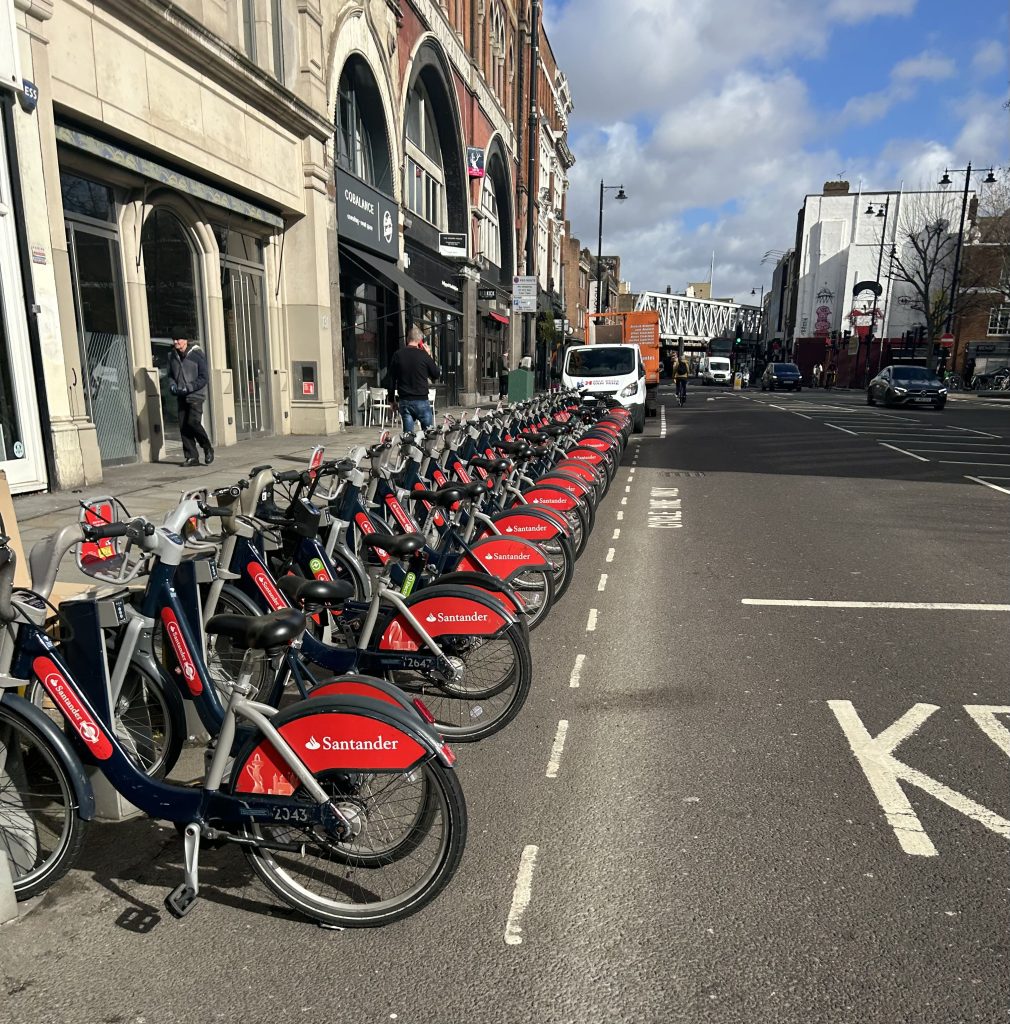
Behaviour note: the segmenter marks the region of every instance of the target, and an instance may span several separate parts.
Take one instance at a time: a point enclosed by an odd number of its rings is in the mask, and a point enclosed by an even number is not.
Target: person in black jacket
[[[416,420],[425,430],[433,426],[433,411],[428,396],[429,383],[440,380],[440,369],[428,352],[422,331],[415,325],[408,331],[406,348],[397,350],[391,359],[389,373],[396,391],[398,407],[405,432],[413,432]]]
[[[177,398],[180,429],[183,447],[185,468],[200,465],[196,445],[202,447],[207,465],[214,461],[214,451],[209,438],[202,425],[202,413],[207,394],[208,374],[206,358],[200,347],[183,338],[175,338],[168,362],[169,389]]]

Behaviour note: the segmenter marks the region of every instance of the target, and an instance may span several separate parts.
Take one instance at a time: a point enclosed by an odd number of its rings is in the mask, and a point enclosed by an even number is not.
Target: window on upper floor
[[[430,100],[422,82],[417,81],[411,91],[407,104],[406,135],[406,156],[404,168],[404,203],[410,210],[443,231],[447,222],[444,185],[444,175],[439,138],[431,108]]]
[[[286,78],[286,71],[284,37],[283,0],[271,0],[271,26],[274,76],[281,84],[285,84]]]
[[[993,306],[990,312],[990,316],[987,335],[1010,335],[1010,305]]]
[[[370,184],[375,184],[374,163],[370,136],[359,106],[359,96],[354,84],[354,80],[349,68],[343,72],[338,88],[337,132],[338,150],[337,158],[339,165]]]
[[[255,0],[242,0],[242,35],[245,52],[250,61],[256,61],[256,33]]]
[[[480,250],[488,261],[493,265],[500,268],[502,259],[500,226],[497,203],[491,178],[487,174],[482,181],[481,194],[481,211],[483,215],[480,225]]]

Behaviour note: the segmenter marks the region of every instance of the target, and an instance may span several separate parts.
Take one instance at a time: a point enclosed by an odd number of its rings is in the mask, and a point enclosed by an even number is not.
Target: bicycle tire
[[[16,900],[24,901],[45,891],[66,874],[76,861],[85,838],[88,823],[79,816],[73,785],[61,761],[53,752],[44,736],[34,725],[0,704],[0,849],[8,856]],[[51,808],[53,800],[58,797],[62,811],[49,811],[42,831],[53,836],[53,850],[39,861],[39,824],[25,805]],[[12,756],[17,758],[18,769],[13,771]],[[28,833],[28,818],[32,818],[30,843]],[[26,861],[30,854],[33,862],[29,868]],[[16,831],[10,825],[19,821]],[[16,741],[17,753],[11,755]],[[48,820],[55,822],[52,826],[45,825]]]
[[[243,847],[243,851],[253,870],[269,889],[287,905],[312,920],[344,927],[376,927],[405,918],[427,905],[441,892],[455,874],[465,846],[467,826],[466,808],[461,787],[454,772],[432,758],[409,774],[420,773],[428,790],[423,799],[434,801],[425,835],[419,835],[411,853],[413,861],[427,837],[437,831],[436,824],[441,821],[441,837],[436,837],[431,863],[421,878],[399,893],[384,899],[354,901],[354,895],[365,897],[379,894],[381,863],[366,863],[335,841],[304,830],[295,830],[288,826],[245,826],[245,838],[255,840],[268,831],[271,838],[295,836],[308,838],[303,855],[292,856],[254,846]],[[325,860],[334,859],[341,869],[332,873],[339,886],[352,894],[341,899],[326,898],[320,890],[324,882],[321,871],[313,872],[311,861],[321,856]],[[359,862],[368,875],[365,884],[359,885],[351,876]],[[321,773],[316,777],[324,788],[332,787],[332,776],[339,773]],[[371,823],[366,811],[360,818],[367,830]],[[379,825],[387,825],[387,816],[376,815]],[[396,858],[396,868],[400,871],[402,858]],[[296,875],[307,877],[308,884],[303,883]]]

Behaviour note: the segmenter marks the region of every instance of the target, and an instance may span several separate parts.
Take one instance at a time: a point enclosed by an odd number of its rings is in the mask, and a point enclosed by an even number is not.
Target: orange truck
[[[595,392],[607,393],[613,386],[613,396],[629,407],[644,429],[644,417],[657,415],[660,368],[659,314],[655,311],[588,313],[585,328],[585,346],[570,347],[566,354],[564,378],[571,378],[571,384]],[[618,346],[632,346],[639,354],[634,361],[634,377],[625,382],[624,366],[618,350],[611,357],[593,360],[585,349],[601,347],[612,348]],[[597,363],[615,371],[601,378],[579,373]]]

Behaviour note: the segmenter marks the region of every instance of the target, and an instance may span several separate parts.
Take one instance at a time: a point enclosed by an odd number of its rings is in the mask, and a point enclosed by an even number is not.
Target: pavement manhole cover
[[[689,478],[703,477],[707,474],[703,472],[687,471],[665,471],[661,474],[666,477],[691,477]]]

